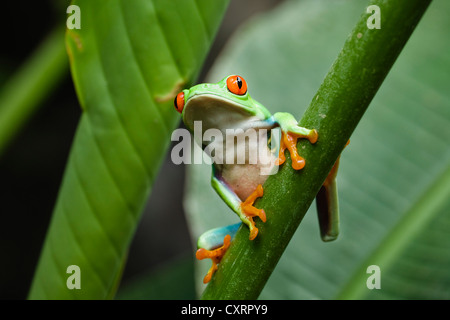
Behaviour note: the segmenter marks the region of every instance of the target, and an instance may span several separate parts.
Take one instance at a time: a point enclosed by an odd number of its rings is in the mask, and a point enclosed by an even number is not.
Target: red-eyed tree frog
[[[262,167],[267,165],[267,158],[275,157],[275,161],[270,162],[275,166],[282,165],[285,161],[284,151],[288,148],[292,161],[293,170],[301,170],[305,165],[305,160],[297,153],[297,139],[304,138],[313,144],[319,139],[317,130],[300,127],[294,116],[288,113],[278,112],[273,115],[260,103],[252,99],[248,92],[246,81],[238,75],[231,75],[216,83],[206,83],[196,85],[179,93],[175,98],[174,105],[176,109],[182,116],[183,121],[188,130],[194,132],[195,122],[200,121],[202,133],[210,129],[215,129],[223,133],[227,142],[231,131],[233,133],[232,144],[224,143],[223,152],[227,152],[230,147],[239,150],[245,150],[246,156],[257,151],[261,147],[267,151],[256,163],[250,163],[249,157],[245,157],[244,163],[213,162],[211,184],[221,198],[239,217],[242,222],[249,227],[249,240],[257,238],[258,232],[254,220],[257,216],[261,221],[266,222],[266,215],[263,209],[259,209],[253,206],[255,200],[263,195],[263,185],[267,178],[268,174],[261,174]],[[322,240],[327,241],[336,239],[339,231],[339,218],[335,178],[338,164],[338,160],[317,196],[317,206]],[[203,233],[198,240],[197,259],[211,258],[213,264],[203,281],[205,283],[209,282],[241,223],[214,229]],[[269,130],[278,126],[281,130],[280,148],[278,154],[273,155],[267,142],[271,138],[263,139],[258,139],[251,142],[245,139],[235,139],[236,129],[243,131],[251,130],[271,136]],[[196,141],[205,149],[210,141]],[[235,146],[240,143],[245,146]]]

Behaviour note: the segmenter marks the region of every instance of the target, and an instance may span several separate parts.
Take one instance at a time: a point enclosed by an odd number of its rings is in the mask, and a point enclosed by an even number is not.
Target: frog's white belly
[[[267,145],[267,131],[256,130],[256,139],[255,136],[244,138],[242,136],[232,137],[231,143],[224,148],[226,154],[219,160],[223,164],[216,164],[221,173],[222,179],[229,185],[243,202],[256,188],[260,184],[264,184],[268,177],[273,172],[276,156],[270,150]],[[234,150],[234,153],[229,152]]]
[[[267,179],[269,175],[260,175],[260,166],[253,164],[246,164],[242,165],[236,165],[232,166],[224,165],[222,173],[222,177],[238,196],[244,202],[250,194],[256,190],[256,188],[260,183],[262,186]]]

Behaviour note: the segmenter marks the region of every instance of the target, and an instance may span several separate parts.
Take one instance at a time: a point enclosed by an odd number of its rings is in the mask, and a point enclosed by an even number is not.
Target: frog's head
[[[223,79],[217,83],[208,83],[200,84],[184,90],[175,97],[174,105],[177,111],[182,114],[183,120],[188,129],[192,130],[194,121],[202,121],[203,131],[212,128],[226,128],[238,126],[239,122],[246,121],[250,118],[254,117],[264,119],[265,115],[260,104],[251,98],[247,91],[247,85],[245,80],[241,77],[237,75],[231,75]]]

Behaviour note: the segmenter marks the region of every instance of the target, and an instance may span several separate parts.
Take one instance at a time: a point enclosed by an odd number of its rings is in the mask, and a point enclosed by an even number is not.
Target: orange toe
[[[260,221],[266,222],[266,215],[264,209],[259,209],[253,206],[256,199],[263,196],[263,189],[262,185],[258,185],[254,192],[243,202],[241,204],[241,208],[242,212],[245,217],[244,219],[247,220],[247,225],[249,225],[250,231],[249,239],[252,240],[256,237],[258,233],[258,229],[257,229],[253,220],[253,217],[257,216],[262,220]]]
[[[199,248],[196,253],[196,259],[201,260],[208,258],[212,260],[212,265],[208,272],[204,278],[202,283],[208,283],[211,279],[213,275],[218,268],[218,265],[229,247],[231,243],[231,235],[226,235],[222,246],[218,248],[212,250],[208,250],[203,248]]]
[[[318,132],[314,129],[307,135],[301,135],[289,132],[282,132],[282,138],[281,136],[279,155],[275,163],[277,165],[282,165],[285,161],[285,157],[284,153],[287,148],[291,156],[292,164],[292,169],[299,170],[303,169],[306,163],[304,158],[303,158],[298,154],[297,143],[298,138],[306,138],[313,144],[317,142],[318,138]]]
[[[254,227],[252,229],[251,227],[249,238],[249,240],[254,240],[258,234],[259,231],[258,228]]]
[[[298,170],[299,170],[303,169],[305,165],[305,161],[302,157],[298,156],[297,158],[292,160],[292,165],[293,169]]]

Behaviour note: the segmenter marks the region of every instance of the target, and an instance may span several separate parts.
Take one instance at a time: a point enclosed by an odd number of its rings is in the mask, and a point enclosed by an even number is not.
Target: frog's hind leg
[[[339,209],[336,180],[340,159],[340,154],[334,165],[330,171],[321,188],[316,196],[316,203],[322,241],[333,241],[339,236]],[[349,139],[344,148],[350,143]]]
[[[246,200],[241,203],[241,207],[243,214],[250,223],[249,225],[250,231],[249,239],[251,240],[255,239],[258,233],[258,229],[257,229],[253,220],[253,217],[260,217],[261,221],[266,222],[266,215],[264,209],[258,209],[255,207],[253,205],[256,199],[263,196],[263,189],[262,185],[258,185],[254,192],[248,196]]]
[[[213,165],[213,172],[211,182],[212,185],[218,194],[231,209],[238,215],[242,222],[248,226],[250,230],[249,240],[253,240],[257,236],[258,230],[253,219],[255,217],[259,217],[264,222],[266,222],[266,215],[264,209],[259,209],[253,206],[255,200],[258,198],[263,196],[263,189],[262,185],[258,185],[254,191],[247,197],[245,201],[242,201],[223,179],[220,176]]]
[[[204,278],[203,281],[205,284],[209,282],[217,269],[219,264],[225,253],[228,249],[238,229],[242,223],[238,223],[233,225],[213,229],[206,232],[199,237],[197,245],[199,249],[198,249],[196,253],[196,259],[201,260],[208,258],[212,260],[212,265],[208,272]]]
[[[326,242],[336,240],[339,234],[339,212],[336,181],[334,179],[330,184],[322,186],[319,192],[316,196],[316,200],[318,219],[319,220],[320,232],[322,240]]]
[[[316,204],[321,236],[322,240],[327,242],[335,240],[339,234],[339,206],[338,201],[336,177],[339,164],[339,157],[327,177],[324,183],[316,196]]]

